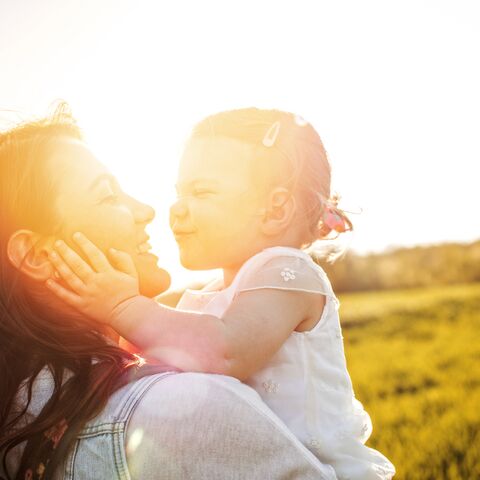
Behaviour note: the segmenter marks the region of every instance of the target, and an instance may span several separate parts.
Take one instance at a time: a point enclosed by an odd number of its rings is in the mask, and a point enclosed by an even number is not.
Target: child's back
[[[339,303],[323,270],[304,251],[286,247],[274,247],[265,250],[248,260],[242,267],[229,287],[221,290],[223,282],[214,282],[200,291],[187,290],[180,301],[178,308],[222,317],[235,297],[245,292],[262,289],[309,292],[325,296],[326,300],[324,310],[316,325],[308,331],[294,331],[267,364],[246,381],[309,449],[324,462],[332,465],[340,479],[389,479],[396,473],[393,465],[380,453],[364,445],[373,430],[370,418],[360,402],[355,399],[351,381],[347,370],[338,312]]]

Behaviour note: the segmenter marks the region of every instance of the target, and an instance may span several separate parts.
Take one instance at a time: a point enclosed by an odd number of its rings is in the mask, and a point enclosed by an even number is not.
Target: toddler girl
[[[322,462],[331,465],[336,472],[326,469],[327,478],[352,479],[391,479],[396,470],[384,455],[364,445],[372,431],[370,417],[355,397],[346,365],[338,312],[339,304],[325,273],[303,249],[317,240],[325,238],[331,231],[342,232],[353,227],[330,193],[330,166],[320,137],[311,125],[289,113],[251,108],[220,113],[204,119],[194,130],[181,160],[177,185],[178,199],[171,208],[171,227],[178,244],[182,264],[189,269],[223,269],[223,277],[197,291],[187,290],[174,310],[140,295],[133,265],[124,252],[110,252],[113,268],[103,254],[81,235],[76,235],[75,240],[93,265],[93,269],[63,243],[56,248],[70,268],[57,256],[51,260],[73,291],[68,291],[52,280],[48,282],[50,288],[67,302],[98,321],[109,323],[117,332],[140,348],[146,355],[183,369],[231,375],[252,386],[266,403]]]

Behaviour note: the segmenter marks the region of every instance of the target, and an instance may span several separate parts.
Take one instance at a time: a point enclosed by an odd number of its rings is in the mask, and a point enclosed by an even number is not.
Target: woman
[[[154,210],[122,192],[114,178],[95,158],[82,141],[80,133],[65,105],[60,105],[51,117],[21,125],[0,135],[0,372],[0,473],[6,478],[69,478],[84,479],[143,478],[323,478],[330,478],[330,467],[322,465],[300,444],[249,388],[227,377],[186,373],[173,375],[168,367],[141,367],[141,359],[118,347],[118,338],[109,330],[100,331],[98,325],[59,304],[45,288],[44,283],[55,272],[47,257],[56,239],[61,238],[69,243],[73,232],[81,230],[106,252],[111,247],[131,253],[138,272],[143,295],[153,296],[168,288],[169,275],[157,266],[157,258],[149,252],[145,227],[154,217]]]

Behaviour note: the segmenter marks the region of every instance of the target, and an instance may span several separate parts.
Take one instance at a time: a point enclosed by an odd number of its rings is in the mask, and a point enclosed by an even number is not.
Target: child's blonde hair
[[[300,117],[290,113],[277,110],[266,110],[254,108],[246,108],[221,112],[205,118],[195,126],[191,138],[226,137],[253,146],[255,162],[254,166],[256,177],[263,171],[276,182],[289,189],[301,204],[299,210],[307,222],[309,238],[305,238],[304,246],[310,246],[315,240],[326,239],[333,230],[340,232],[354,229],[345,212],[338,208],[339,195],[331,195],[331,169],[325,149],[319,135],[313,127]]]

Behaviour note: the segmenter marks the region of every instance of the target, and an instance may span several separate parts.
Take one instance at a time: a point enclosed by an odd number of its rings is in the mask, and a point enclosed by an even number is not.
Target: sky
[[[480,202],[478,166],[480,159],[480,3],[476,0],[375,0],[273,0],[174,0],[0,0],[0,128],[13,122],[45,114],[54,99],[66,99],[84,132],[86,139],[98,157],[116,175],[125,190],[156,207],[157,217],[148,230],[161,263],[172,272],[174,286],[204,274],[192,275],[179,267],[175,243],[168,227],[168,207],[173,200],[176,171],[182,147],[192,126],[206,115],[226,109],[251,106],[289,110],[307,119],[319,131],[329,154],[333,172],[333,189],[343,197],[340,206],[350,212],[355,229],[347,240],[350,249],[363,254],[398,247],[454,241],[467,242],[480,238],[480,224],[477,213]]]

